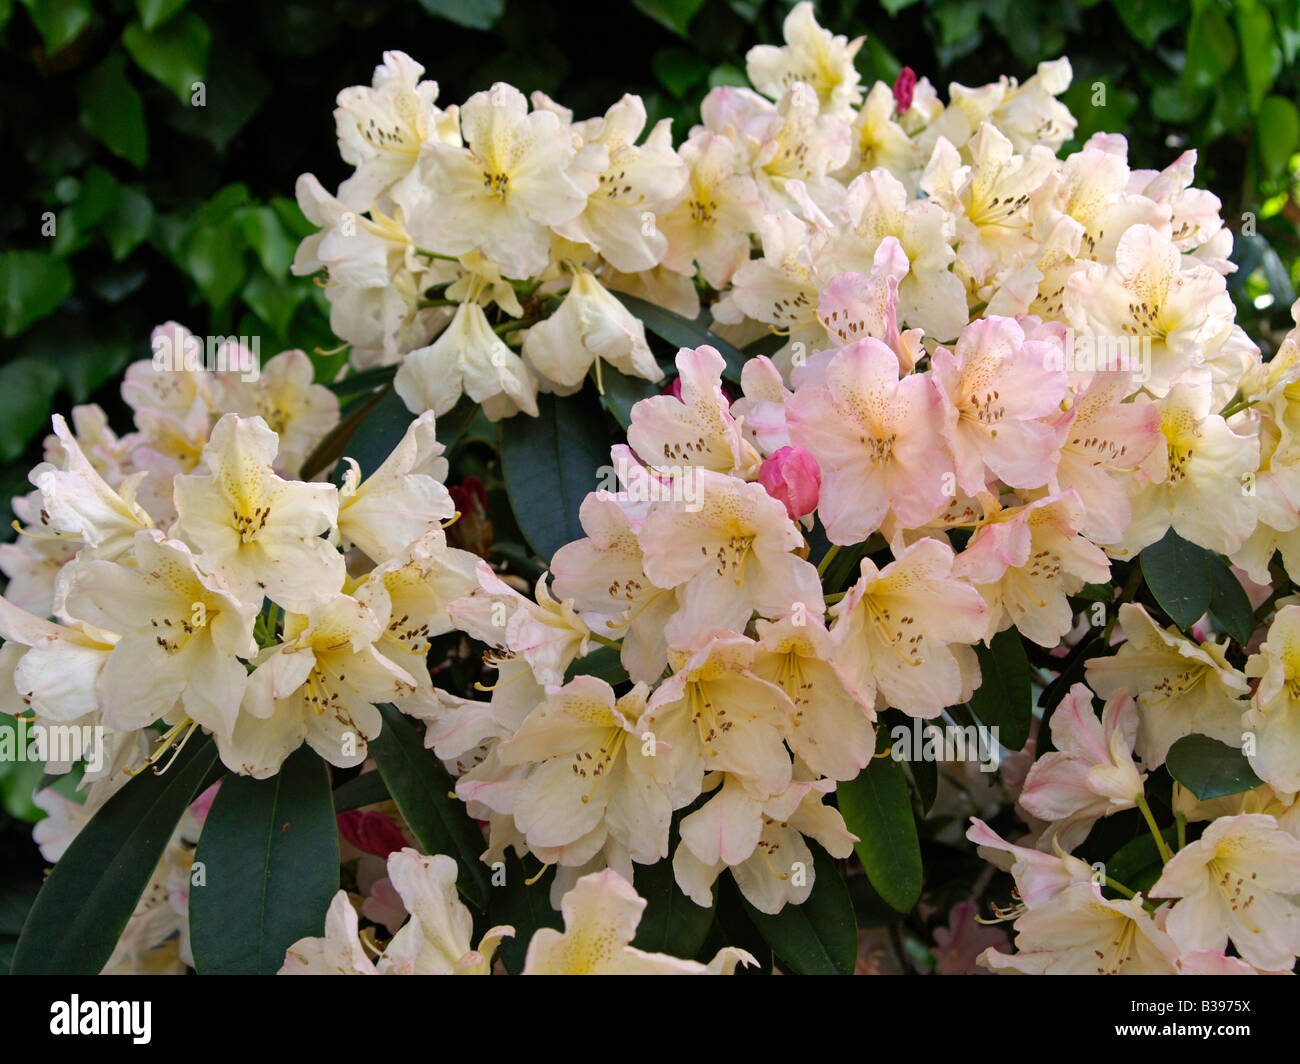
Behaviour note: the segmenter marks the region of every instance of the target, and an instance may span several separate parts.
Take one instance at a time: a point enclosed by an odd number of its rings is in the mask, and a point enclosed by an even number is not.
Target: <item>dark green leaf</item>
[[[1195,734],[1183,737],[1173,744],[1167,755],[1166,766],[1173,777],[1185,786],[1201,801],[1239,793],[1258,787],[1262,782],[1252,769],[1245,755],[1240,751],[1207,736]]]
[[[505,0],[420,0],[421,6],[432,15],[471,29],[486,30],[491,29],[501,17],[505,10]]]
[[[663,382],[653,382],[637,377],[627,376],[611,369],[605,369],[602,374],[603,392],[600,400],[625,430],[631,425],[631,409],[639,400],[661,394],[663,387]]]
[[[1187,16],[1186,4],[1173,0],[1112,0],[1113,5],[1127,29],[1146,49],[1151,49],[1160,35],[1166,30],[1183,23]]]
[[[704,345],[712,346],[722,355],[726,363],[722,376],[735,384],[740,384],[741,369],[747,357],[732,345],[710,331],[706,323],[707,313],[702,313],[700,318],[692,321],[645,300],[615,291],[615,296],[654,334],[679,348],[694,348]]]
[[[173,15],[186,6],[188,0],[135,0],[135,5],[141,21],[146,30],[152,30],[166,21]]]
[[[1250,111],[1255,114],[1272,84],[1281,64],[1281,54],[1275,38],[1272,18],[1261,0],[1237,0],[1234,6]]]
[[[856,921],[849,891],[835,863],[817,843],[807,840],[814,857],[814,880],[812,893],[802,905],[786,904],[775,916],[760,912],[745,900],[744,905],[750,919],[770,946],[782,970],[795,975],[848,975],[854,971],[858,946]]]
[[[1193,17],[1187,40],[1187,49],[1184,70],[1184,82],[1190,89],[1211,88],[1227,74],[1237,57],[1236,36],[1223,11],[1217,4],[1201,4]]]
[[[391,800],[381,773],[373,770],[360,775],[335,788],[332,793],[335,812],[340,813]]]
[[[690,22],[699,9],[703,6],[704,0],[633,0],[635,7],[643,13],[680,37],[687,38]]]
[[[1213,588],[1211,576],[1211,554],[1203,548],[1183,539],[1170,529],[1162,540],[1145,548],[1140,555],[1143,575],[1147,585],[1163,610],[1182,628],[1190,627],[1209,609]]]
[[[462,896],[481,911],[486,911],[489,891],[487,871],[480,858],[485,846],[481,831],[454,793],[454,781],[433,752],[424,748],[419,736],[407,719],[392,705],[380,705],[384,720],[381,734],[370,743],[369,749],[400,812],[426,852],[433,855],[442,854],[455,858],[459,869],[457,885]]]
[[[702,57],[695,53],[681,48],[669,47],[658,51],[653,57],[652,67],[658,80],[678,99],[682,99],[698,84],[706,78],[709,72],[709,65]]]
[[[125,75],[125,57],[119,52],[112,52],[104,61],[85,75],[78,84],[79,118],[81,125],[116,155],[126,160],[138,169],[147,162],[149,141],[142,99]]]
[[[232,774],[225,776],[205,820],[195,857],[189,904],[190,934],[196,969],[202,974],[275,974],[284,963],[287,948],[303,937],[323,935],[326,911],[339,887],[339,855],[338,836],[327,765],[311,748],[304,745],[286,759],[277,775],[263,780]]]
[[[518,416],[500,422],[500,450],[503,475],[513,514],[529,543],[542,559],[548,560],[559,547],[584,536],[579,519],[579,506],[588,493],[596,488],[600,468],[610,462],[609,445],[604,429],[602,412],[588,389],[569,397],[538,396],[539,417]]]
[[[647,903],[632,945],[639,949],[684,958],[694,957],[704,943],[714,919],[714,909],[697,905],[683,894],[677,886],[671,862],[666,859],[651,865],[637,865],[634,871],[636,891]]]
[[[21,333],[34,323],[57,309],[73,291],[73,274],[67,263],[49,253],[33,251],[9,251],[0,256],[0,310],[5,338],[11,338]]]
[[[888,903],[900,912],[910,912],[920,895],[923,875],[917,830],[905,775],[901,764],[890,756],[874,758],[855,780],[838,783],[837,792],[839,809],[850,831],[860,838],[855,848],[873,887]]]
[[[344,446],[343,454],[357,462],[364,478],[374,473],[390,455],[392,451],[402,439],[415,417],[391,387],[381,393],[377,402],[367,415],[358,430]]]
[[[989,647],[976,644],[975,651],[981,670],[981,683],[972,695],[969,703],[971,711],[982,724],[998,730],[997,740],[1008,749],[1021,750],[1029,737],[1033,706],[1030,679],[1030,667],[1019,632],[1013,627],[994,636]]]
[[[1147,892],[1163,871],[1164,861],[1149,830],[1118,849],[1105,864],[1105,875],[1135,892]],[[1177,829],[1170,828],[1161,833],[1172,850],[1177,848]]]
[[[543,927],[562,929],[562,914],[551,906],[549,895],[555,872],[554,866],[540,866],[535,857],[527,857],[526,863],[513,856],[507,856],[503,870],[505,881],[490,888],[490,923],[498,925],[502,924],[514,927],[514,936],[501,941],[498,956],[509,974],[519,974],[523,968],[528,946],[534,932]]]
[[[1243,646],[1249,642],[1255,628],[1253,609],[1245,591],[1227,564],[1216,555],[1210,555],[1210,570],[1212,591],[1209,609],[1211,614],[1231,637]]]
[[[1279,95],[1265,97],[1260,106],[1255,126],[1258,149],[1266,174],[1271,177],[1277,177],[1285,171],[1290,158],[1300,144],[1300,113],[1292,101]]]
[[[153,222],[154,214],[152,203],[144,194],[132,188],[120,186],[112,211],[101,225],[101,230],[108,242],[115,262],[122,260],[145,239]]]
[[[12,970],[16,974],[96,975],[106,963],[185,810],[198,793],[218,755],[210,738],[194,738],[183,748],[163,775],[145,771],[130,781],[102,807],[76,837],[45,882],[25,924],[15,953]]]
[[[58,367],[50,362],[31,357],[23,357],[0,366],[0,460],[13,461],[23,453],[31,439],[44,430],[49,430],[49,416],[60,379]]]
[[[128,26],[121,37],[124,47],[139,67],[172,91],[185,106],[190,106],[198,85],[206,77],[210,33],[204,21],[187,10],[153,30],[147,30],[139,23]]]
[[[57,53],[82,33],[90,25],[93,9],[90,0],[22,0],[43,40],[47,54]]]

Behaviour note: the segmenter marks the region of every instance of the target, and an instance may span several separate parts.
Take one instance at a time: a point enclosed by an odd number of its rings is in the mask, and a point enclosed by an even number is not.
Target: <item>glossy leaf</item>
[[[207,815],[197,849],[189,896],[190,936],[197,971],[201,974],[275,974],[284,963],[286,949],[303,937],[323,935],[326,911],[339,886],[339,845],[328,767],[312,749],[304,745],[286,759],[277,775],[263,780],[230,774],[224,778]]]

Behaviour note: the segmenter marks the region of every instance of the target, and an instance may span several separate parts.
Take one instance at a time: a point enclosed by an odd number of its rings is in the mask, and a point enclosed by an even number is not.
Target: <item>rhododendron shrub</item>
[[[1099,133],[1065,156],[1076,122],[1058,98],[1072,80],[1068,60],[1044,63],[1031,79],[939,91],[907,69],[895,84],[860,85],[851,42],[818,25],[804,2],[785,21],[785,43],[749,52],[749,87],[712,89],[693,129],[652,125],[635,95],[590,118],[502,83],[452,104],[406,53],[386,52],[372,82],[338,95],[338,149],[355,171],[334,193],[304,174],[297,199],[317,231],[299,246],[294,270],[322,285],[349,362],[337,380],[317,381],[309,354],[278,354],[253,380],[222,366],[138,362],[121,387],[135,428],[117,436],[98,407],[57,418],[29,494],[13,501],[24,536],[1,549],[4,707],[41,735],[50,776],[76,772],[77,789],[45,787],[37,839],[53,868],[19,943],[14,969],[378,974],[596,972],[727,974],[741,966],[795,973],[871,969],[854,930],[893,926],[907,966],[940,972],[1169,973],[1292,971],[1300,944],[1300,616],[1288,569],[1300,561],[1300,326],[1268,352],[1238,328],[1226,284],[1232,240],[1213,194],[1195,186],[1196,154],[1131,160],[1123,136]],[[180,351],[201,342],[171,322],[153,340]],[[92,744],[70,752],[43,738],[72,733]]]

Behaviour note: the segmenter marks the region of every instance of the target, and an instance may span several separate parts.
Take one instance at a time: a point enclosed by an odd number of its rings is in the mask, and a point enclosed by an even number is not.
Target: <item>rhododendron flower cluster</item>
[[[699,936],[689,957],[635,947],[646,869],[667,861],[674,891],[707,910],[734,886],[759,921],[804,903],[854,856],[882,901],[907,913],[923,889],[877,851],[880,834],[917,849],[913,810],[872,803],[885,785],[925,792],[924,751],[899,756],[897,735],[978,729],[997,775],[945,761],[937,806],[1007,879],[942,914],[936,968],[959,969],[958,931],[987,971],[1150,973],[1290,971],[1300,951],[1300,605],[1284,596],[1300,549],[1300,322],[1269,359],[1238,325],[1226,282],[1232,241],[1214,194],[1195,186],[1195,150],[1144,170],[1118,134],[1096,134],[1062,158],[1077,123],[1058,98],[1072,79],[1067,59],[1042,64],[1033,78],[939,92],[923,77],[860,85],[853,42],[820,27],[804,2],[785,21],[785,43],[748,54],[749,88],[713,88],[693,129],[674,131],[629,94],[590,119],[502,83],[448,106],[415,59],[388,51],[371,84],[338,95],[338,149],[355,171],[332,195],[310,174],[299,179],[298,202],[318,231],[299,246],[295,272],[318,275],[350,359],[342,380],[389,380],[410,422],[373,470],[330,443],[340,406],[301,351],[276,356],[255,385],[206,371],[166,375],[133,365],[123,387],[137,430],[119,439],[94,407],[60,420],[17,510],[27,534],[0,552],[10,583],[0,620],[10,710],[40,721],[103,726],[114,754],[88,788],[87,813],[191,732],[210,733],[230,774],[267,779],[304,743],[338,771],[375,761],[396,805],[366,838],[368,871],[332,897],[318,931],[287,943],[284,973],[486,973],[508,948],[524,972],[728,973],[754,956]],[[540,577],[492,553],[481,481],[449,493],[442,420],[466,405],[511,438],[563,397],[636,388],[607,457],[617,475],[573,502],[569,525],[582,534],[541,555]],[[506,927],[472,892],[473,877],[546,869],[552,926]],[[401,730],[422,736],[432,784],[415,800],[378,744]],[[419,804],[450,790],[470,842],[434,849]],[[1149,852],[1120,857],[1102,822],[1128,817]],[[1171,555],[1205,569],[1203,598],[1166,576]],[[656,353],[664,320],[699,342]],[[971,928],[974,912],[1013,923],[1006,935]]]

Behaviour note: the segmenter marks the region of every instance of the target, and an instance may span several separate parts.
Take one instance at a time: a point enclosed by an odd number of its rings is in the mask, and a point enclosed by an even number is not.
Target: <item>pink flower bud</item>
[[[398,827],[387,815],[374,811],[349,811],[340,814],[336,817],[340,832],[347,841],[358,850],[384,858],[408,844]]]
[[[817,507],[821,483],[820,469],[816,459],[804,448],[797,446],[785,446],[774,452],[764,460],[757,479],[771,496],[783,504],[792,520],[796,520],[812,512]]]
[[[917,82],[916,74],[910,67],[904,66],[900,72],[893,87],[893,93],[896,103],[897,112],[900,116],[906,113],[912,105],[914,89]]]
[[[674,398],[680,401],[682,400],[682,385],[680,376],[675,376],[669,384],[662,389],[661,395],[670,395]]]

